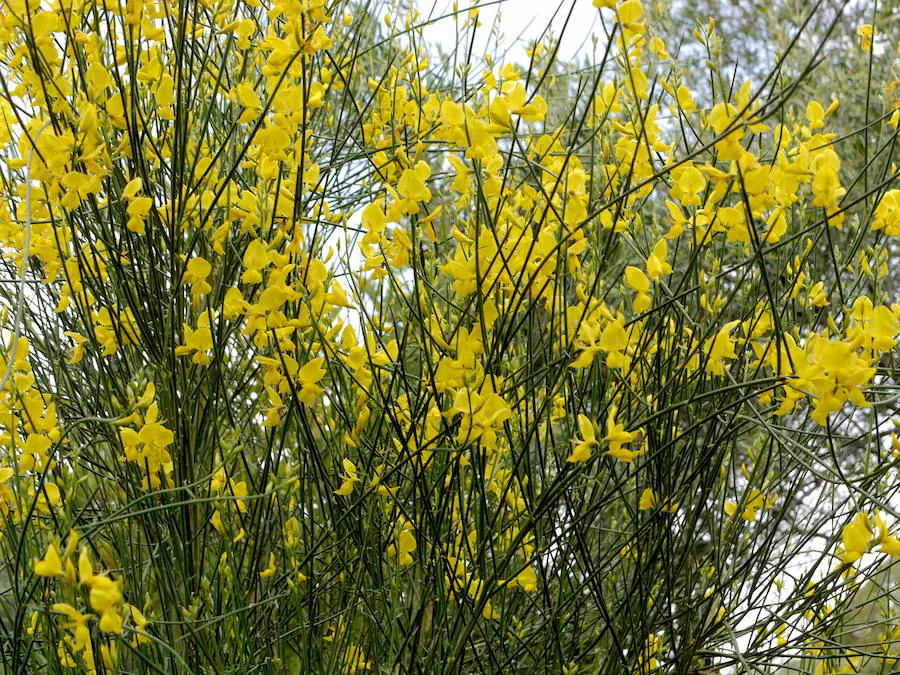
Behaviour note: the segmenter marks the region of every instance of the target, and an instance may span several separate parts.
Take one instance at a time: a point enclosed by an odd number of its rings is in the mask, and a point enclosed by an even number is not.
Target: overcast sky
[[[503,45],[513,47],[512,57],[516,60],[521,60],[527,43],[540,37],[547,26],[551,24],[557,37],[560,33],[571,10],[571,15],[561,44],[559,56],[565,60],[571,59],[583,49],[592,49],[590,37],[593,31],[602,34],[598,21],[598,10],[592,6],[591,0],[564,0],[561,4],[556,0],[504,0],[495,3],[488,0],[479,4],[482,26],[479,30],[480,40],[476,39],[475,54],[482,54],[488,44],[494,45],[490,30],[495,23],[499,26]],[[442,45],[445,51],[451,51],[457,40],[457,23],[461,27],[465,13],[441,19],[424,29],[427,41]],[[423,19],[452,14],[452,0],[416,0]],[[473,5],[466,0],[459,0],[459,10],[467,9]]]

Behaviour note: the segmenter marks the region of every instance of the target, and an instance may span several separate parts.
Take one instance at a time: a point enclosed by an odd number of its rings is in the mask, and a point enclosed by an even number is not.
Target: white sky
[[[478,30],[473,55],[481,55],[488,44],[495,45],[491,30],[494,25],[500,27],[500,45],[514,47],[511,55],[516,62],[522,60],[528,42],[540,38],[546,27],[551,24],[555,35],[559,36],[571,9],[571,15],[560,48],[559,57],[565,60],[574,59],[583,49],[592,50],[591,33],[603,34],[598,19],[599,10],[592,6],[591,0],[487,0],[474,4],[466,0],[459,0],[458,5],[461,13],[441,19],[425,28],[425,37],[428,42],[440,44],[445,51],[451,51],[457,40],[457,31],[462,25],[470,7],[480,7],[480,20],[482,25]],[[453,0],[416,0],[423,21],[452,13]]]

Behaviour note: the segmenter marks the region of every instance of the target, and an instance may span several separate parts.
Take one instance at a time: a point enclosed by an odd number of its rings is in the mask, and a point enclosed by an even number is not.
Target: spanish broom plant
[[[559,55],[575,3],[565,0],[545,33],[508,47],[482,18],[499,3],[451,5],[441,13],[399,0],[4,0],[0,12],[0,295],[3,299],[0,416],[0,658],[7,673],[781,673],[894,672],[900,658],[900,601],[895,590],[900,539],[897,341],[900,329],[897,8],[886,1],[858,16],[860,2],[810,2],[751,68],[731,57],[760,35],[722,35],[707,15],[685,28],[668,5],[629,0],[573,0],[593,12],[595,39],[572,60]],[[455,41],[440,48],[426,36],[436,23],[453,26]],[[528,11],[525,0],[507,0],[500,12]]]

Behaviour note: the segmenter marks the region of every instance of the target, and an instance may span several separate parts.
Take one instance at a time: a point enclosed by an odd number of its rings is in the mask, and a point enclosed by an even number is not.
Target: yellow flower
[[[395,542],[388,547],[388,553],[397,558],[400,565],[407,565],[413,562],[411,554],[417,547],[417,543],[410,523],[404,521],[396,536]]]
[[[676,167],[671,173],[673,185],[672,196],[679,201],[685,206],[701,206],[700,194],[706,187],[707,182],[702,172],[690,163]]]
[[[133,605],[127,604],[126,607],[130,612],[134,630],[133,638],[131,643],[133,647],[141,644],[150,642],[150,638],[137,632],[146,633],[149,622],[147,618],[138,608]]]
[[[824,282],[820,281],[813,285],[807,292],[807,297],[812,307],[824,307],[829,305],[829,300],[824,288]]]
[[[94,610],[102,613],[110,610],[121,600],[122,596],[117,582],[104,575],[94,575],[88,584],[90,587],[90,601],[91,605]]]
[[[15,509],[15,494],[13,490],[7,483],[15,474],[14,468],[0,466],[0,516],[5,517],[9,515],[11,508]],[[0,532],[0,539],[2,539],[2,532]]]
[[[616,421],[617,407],[613,405],[609,409],[607,421],[607,434],[604,440],[608,443],[609,447],[606,453],[626,463],[633,461],[634,458],[642,454],[642,451],[632,451],[622,446],[633,441],[637,434],[633,432],[626,432],[624,426]]]
[[[280,424],[285,407],[277,391],[271,387],[267,387],[266,390],[270,404],[268,409],[266,409],[266,416],[262,424],[263,427],[272,427]]]
[[[517,585],[525,591],[528,592],[536,592],[538,589],[538,583],[537,576],[532,565],[528,565],[526,568],[510,581],[510,586]]]
[[[824,123],[825,111],[822,105],[814,100],[808,103],[806,109],[806,116],[812,130],[823,127]]]
[[[876,33],[875,29],[872,24],[865,24],[858,27],[856,32],[860,39],[860,47],[863,52],[867,54],[871,52],[872,49],[873,39]]]
[[[86,579],[86,575],[82,569],[81,581],[90,587],[89,599],[92,608],[101,615],[99,626],[100,630],[105,633],[121,634],[123,630],[123,618],[117,609],[123,597],[118,582],[112,580],[105,576],[92,574]],[[89,567],[89,559],[83,555],[79,562],[79,567],[83,567],[83,561],[87,561]]]
[[[639,510],[652,510],[659,507],[661,511],[670,513],[675,512],[680,505],[670,499],[662,499],[649,487],[642,492],[639,502]]]
[[[672,273],[672,266],[667,262],[668,252],[668,247],[665,239],[661,239],[657,243],[651,253],[648,257],[646,263],[647,274],[654,282],[659,280],[663,276]]]
[[[644,26],[640,22],[644,14],[643,6],[639,0],[627,0],[619,5],[616,11],[618,21],[622,24],[626,34],[631,33],[644,33]]]
[[[140,177],[136,177],[127,183],[121,194],[121,197],[126,200],[130,200],[137,196],[137,194],[142,190],[142,180]]]
[[[82,584],[90,586],[94,579],[93,567],[88,549],[86,547],[81,550],[79,557],[78,568],[79,581]]]
[[[321,357],[312,360],[299,369],[297,376],[300,382],[300,390],[297,398],[303,403],[307,405],[311,405],[323,390],[318,384],[323,378],[326,373],[326,369],[323,366],[325,359]]]
[[[651,306],[652,301],[649,295],[650,285],[650,281],[640,268],[633,266],[627,266],[625,270],[625,277],[627,285],[638,293],[633,302],[633,308],[636,313],[640,313],[646,311]]]
[[[126,224],[127,229],[138,234],[145,234],[145,225],[144,221],[150,210],[153,206],[153,201],[151,197],[134,197],[130,199],[126,212],[129,218]]]
[[[75,346],[72,352],[72,354],[68,361],[69,364],[78,364],[83,358],[85,350],[85,346],[87,342],[87,338],[75,332],[69,331],[65,331],[64,334],[68,337],[75,341]]]
[[[591,448],[597,445],[597,440],[594,426],[590,419],[582,414],[578,414],[578,425],[581,438],[573,439],[574,449],[567,459],[566,462],[584,462],[590,459],[591,455]]]
[[[271,253],[262,241],[255,239],[248,244],[243,256],[243,263],[245,270],[241,277],[241,281],[248,284],[255,283],[259,283],[263,281],[262,271],[271,264],[272,260]]]
[[[867,552],[872,535],[868,517],[865,513],[860,512],[856,514],[853,520],[842,528],[842,539],[843,551],[839,554],[842,560],[846,563],[852,563],[858,560]]]
[[[175,346],[175,355],[181,356],[193,354],[192,361],[197,364],[202,365],[206,365],[210,363],[210,358],[208,353],[213,347],[212,333],[208,321],[208,314],[202,314],[198,322],[198,327],[194,330],[187,324],[183,324],[183,329],[185,336],[184,345]]]
[[[236,43],[237,49],[247,49],[251,47],[251,43],[249,39],[257,30],[257,24],[251,19],[240,19],[230,23],[220,29],[222,34],[233,34],[239,37]]]
[[[512,416],[512,410],[502,397],[492,390],[490,381],[486,379],[480,392],[473,391],[465,387],[458,390],[454,400],[454,404],[447,413],[451,414],[459,413],[463,414],[456,440],[460,443],[472,442],[479,439],[483,446],[492,448],[496,446],[496,429]]]
[[[245,301],[241,292],[238,288],[230,287],[226,292],[222,308],[222,317],[227,320],[233,320],[237,318],[242,314],[247,311],[248,303]]]
[[[611,354],[615,354],[624,351],[628,345],[628,334],[625,329],[623,318],[620,316],[606,326],[601,333],[598,345],[601,350]]]
[[[432,195],[425,182],[431,175],[431,169],[427,163],[420,160],[413,169],[405,169],[398,183],[397,191],[404,198],[404,211],[408,213],[415,213],[419,210],[418,202],[426,202],[430,200]]]
[[[748,522],[756,521],[758,509],[769,509],[774,505],[775,497],[770,497],[765,495],[758,489],[754,488],[750,492],[747,498],[747,504],[742,514],[742,519]],[[734,516],[738,509],[738,505],[734,502],[726,500],[724,508],[725,513],[730,517]]]
[[[123,632],[123,618],[116,610],[111,608],[103,613],[100,620],[99,625],[100,630],[105,633],[120,634]]]
[[[212,268],[210,263],[203,258],[197,257],[190,260],[186,266],[184,276],[184,283],[190,284],[192,296],[195,302],[202,296],[210,292],[213,288],[206,280],[210,273]]]
[[[269,556],[268,567],[258,573],[261,578],[266,578],[270,577],[275,574],[276,569],[275,556],[274,552],[270,552]]]
[[[688,112],[696,110],[696,105],[689,89],[685,85],[680,85],[676,91],[676,96],[679,105],[684,112]]]
[[[647,293],[650,289],[650,282],[646,276],[640,268],[633,266],[627,266],[625,269],[625,276],[627,285],[632,289],[641,293]]]
[[[347,647],[342,659],[342,666],[341,671],[342,675],[354,675],[360,672],[372,670],[372,663],[366,660],[364,650],[358,646],[351,645]]]
[[[59,487],[51,482],[46,482],[37,497],[36,506],[39,511],[45,515],[50,515],[52,511],[52,507],[56,506],[61,501],[61,493]]]
[[[731,330],[741,322],[736,320],[726,324],[719,330],[717,334],[705,342],[704,348],[708,356],[706,362],[705,371],[715,375],[724,375],[724,361],[733,359],[737,356],[734,348],[734,344],[730,336]]]
[[[234,480],[230,480],[231,490],[235,499],[235,505],[238,511],[245,514],[247,510],[246,500],[241,498],[248,496],[248,490],[246,481],[235,482]]]
[[[48,577],[63,576],[64,572],[61,559],[57,548],[55,544],[50,544],[44,556],[43,560],[36,560],[34,564],[34,571],[37,576]]]
[[[61,623],[62,627],[73,631],[74,643],[74,647],[75,651],[80,651],[90,646],[90,630],[88,624],[89,619],[92,618],[92,614],[83,614],[72,606],[66,603],[56,603],[51,606],[53,611],[65,614],[68,621]]]
[[[153,402],[155,398],[155,386],[152,381],[147,383],[144,391],[140,398],[136,401],[135,406],[139,408],[148,408]]]
[[[874,543],[880,546],[879,551],[896,558],[900,558],[900,540],[889,533],[887,526],[880,514],[877,511],[874,517],[875,523],[878,533],[877,537]]]
[[[335,494],[346,496],[352,494],[354,484],[360,481],[359,480],[356,467],[349,459],[345,458],[342,461],[344,472],[343,481],[339,488],[335,490]]]

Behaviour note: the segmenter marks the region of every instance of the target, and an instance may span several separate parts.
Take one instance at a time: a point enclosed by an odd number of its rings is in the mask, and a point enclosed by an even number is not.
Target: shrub
[[[665,9],[633,0],[597,0],[597,58],[563,63],[550,37],[519,51],[476,54],[471,46],[484,31],[477,6],[451,11],[459,44],[442,56],[422,35],[434,20],[401,3],[234,0],[166,3],[6,0],[0,26],[2,88],[0,237],[4,253],[7,345],[1,362],[2,659],[8,672],[610,672],[889,672],[900,652],[891,567],[899,556],[895,354],[900,323],[894,255],[900,215],[895,159],[900,99],[889,81],[896,35],[862,24],[849,47],[839,40],[844,13],[815,5],[772,57],[743,82],[712,19],[677,37]],[[866,85],[845,109],[816,78],[822,72]]]

